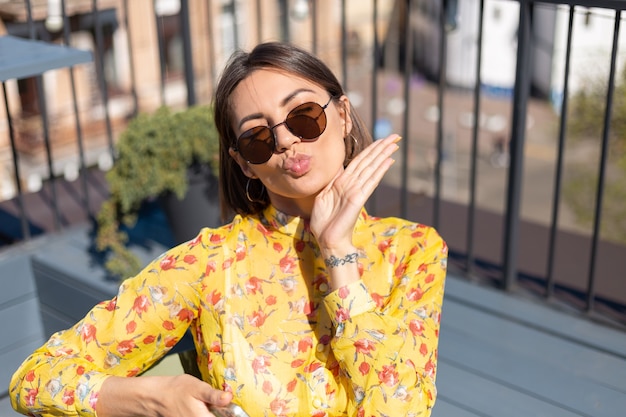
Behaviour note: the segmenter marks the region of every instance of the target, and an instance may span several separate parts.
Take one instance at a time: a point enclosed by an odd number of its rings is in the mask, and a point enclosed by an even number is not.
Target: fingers
[[[231,403],[233,398],[232,393],[216,389],[212,387],[207,383],[191,375],[181,375],[180,377],[185,379],[180,382],[179,387],[185,392],[191,395],[198,402],[192,401],[188,406],[194,409],[191,415],[195,415],[202,416],[207,415],[207,408],[210,413],[210,406],[223,407]],[[180,399],[184,399],[184,395],[177,395],[176,397]]]
[[[397,144],[401,139],[400,135],[395,134],[389,136],[386,138],[378,140],[372,143],[353,159],[346,169],[348,171],[352,171],[355,173],[359,173],[374,164],[380,165],[384,161],[394,152],[399,149]]]
[[[397,144],[401,137],[394,134],[373,143],[361,152],[345,169],[345,175],[352,179],[350,186],[360,187],[364,193],[371,192],[378,184],[394,161],[390,156],[400,148]]]
[[[228,405],[231,402],[233,397],[231,393],[224,391],[217,390],[212,388],[207,384],[205,384],[208,389],[206,393],[205,401],[206,403],[221,407]]]

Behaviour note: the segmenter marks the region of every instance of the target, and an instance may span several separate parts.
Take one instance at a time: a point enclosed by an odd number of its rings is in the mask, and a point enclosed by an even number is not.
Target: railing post
[[[126,35],[126,39],[128,50],[129,71],[130,81],[130,92],[132,97],[133,103],[133,108],[132,117],[138,116],[139,108],[139,104],[136,83],[135,67],[134,62],[133,44],[130,29],[128,16],[129,16],[128,0],[124,0],[123,5],[123,18]]]
[[[568,32],[567,36],[563,88],[563,96],[561,104],[560,125],[557,156],[553,203],[547,261],[548,267],[546,275],[546,298],[551,298],[554,294],[554,289],[555,285],[554,278],[556,238],[558,230],[558,223],[561,191],[562,187],[566,132],[567,128],[568,107],[569,95],[569,84],[573,31],[575,12],[575,6],[570,6],[568,22]]]
[[[608,159],[611,122],[613,107],[613,98],[615,91],[615,78],[617,62],[617,54],[619,47],[619,38],[621,15],[621,10],[616,10],[615,17],[610,69],[604,118],[602,143],[600,161],[596,199],[595,204],[592,243],[588,277],[586,307],[588,312],[593,310],[595,298],[595,268],[597,259],[598,245],[601,226],[602,209]]]
[[[234,48],[237,49],[240,47],[238,28],[238,19],[237,4],[236,0],[231,0],[230,7],[232,12],[233,22],[233,34]],[[287,19],[287,23],[288,25],[288,21]],[[288,27],[287,25],[287,29],[288,31]]]
[[[160,29],[161,23],[161,18],[158,12],[157,7],[156,0],[153,0],[153,7],[157,40],[159,56],[159,67],[160,71],[159,74],[160,88],[159,93],[160,91],[161,106],[165,106],[167,104],[166,101],[165,86],[166,82],[166,53],[164,40],[162,30]]]
[[[471,276],[473,272],[475,259],[474,248],[474,233],[476,205],[477,173],[478,151],[478,140],[480,124],[481,94],[480,95],[482,80],[481,76],[482,64],[482,45],[484,25],[484,0],[480,0],[478,12],[479,16],[477,44],[476,73],[476,77],[473,94],[474,104],[472,134],[471,157],[470,177],[469,181],[470,189],[470,199],[468,207],[468,223],[466,249],[467,253],[466,262],[466,270],[468,275]]]
[[[13,171],[15,179],[15,183],[17,194],[17,202],[19,210],[22,234],[23,240],[28,240],[31,238],[30,229],[27,218],[25,207],[21,182],[21,178],[19,160],[16,143],[15,132],[8,99],[8,92],[4,81],[2,81],[2,90],[7,118],[7,125],[9,133],[13,162]]]
[[[96,44],[96,51],[97,57],[95,61],[97,68],[98,77],[103,109],[104,109],[105,123],[107,134],[107,138],[110,154],[114,160],[115,158],[115,147],[113,137],[113,132],[109,108],[109,102],[108,85],[105,74],[104,63],[104,49],[103,30],[98,7],[97,0],[92,0],[92,11],[94,22],[94,28]]]
[[[278,0],[280,13],[280,21],[281,37],[281,41],[286,42],[290,41],[289,15],[289,6],[287,0]]]
[[[438,115],[437,126],[436,149],[436,157],[434,171],[434,178],[435,182],[434,186],[433,205],[433,227],[439,228],[439,217],[442,187],[442,168],[444,132],[444,100],[447,78],[447,37],[448,9],[450,6],[450,0],[443,0],[439,18],[439,64],[437,92],[437,101]]]
[[[526,112],[530,89],[530,53],[532,4],[531,0],[520,0],[516,73],[513,99],[511,137],[509,148],[510,152],[510,164],[508,174],[508,181],[504,233],[504,249],[503,258],[504,286],[505,290],[511,290],[514,286],[517,274],[517,252],[519,240],[519,226],[520,204],[522,189],[523,166],[526,122]]]
[[[377,27],[378,23],[378,0],[373,0],[372,31],[372,43],[373,47],[372,54],[372,66],[371,89],[371,105],[370,109],[371,113],[371,134],[373,139],[377,140],[375,127],[378,113],[377,109],[378,103],[378,68],[380,56],[379,51],[379,39]],[[376,214],[376,198],[377,194],[375,191],[369,198],[366,206],[369,211]]]
[[[206,0],[207,16],[207,32],[209,41],[208,44],[208,52],[210,76],[210,81],[212,85],[215,81],[216,77],[216,72],[215,63],[216,61],[215,54],[213,30],[213,6],[211,0]]]
[[[411,25],[411,0],[405,0],[404,5],[403,27],[404,29],[404,51],[403,88],[403,99],[405,106],[402,118],[402,135],[405,139],[401,142],[402,150],[401,179],[401,212],[400,216],[406,218],[408,214],[408,174],[409,148],[410,136],[409,132],[410,110],[410,93],[411,79],[413,72],[412,60],[413,44],[413,37]]]
[[[188,0],[181,0],[180,16],[183,45],[183,51],[185,74],[185,78],[187,90],[187,105],[190,107],[196,104],[195,81],[192,53],[192,45],[190,31],[189,6]]]
[[[53,166],[53,162],[51,142],[49,130],[49,120],[47,110],[45,92],[43,84],[43,75],[35,75],[35,80],[40,116],[42,123],[42,130],[46,155],[52,204],[52,208],[54,217],[54,225],[57,230],[61,228],[61,217],[58,205],[58,201],[55,176]],[[26,2],[30,37],[33,41],[37,39],[37,34],[35,28],[32,12],[31,2],[28,0]]]
[[[85,154],[83,133],[80,121],[80,112],[78,103],[76,83],[74,67],[70,67],[69,70],[75,125],[76,132],[79,164],[79,172],[83,195],[82,200],[85,211],[91,220],[95,217],[90,206],[89,189],[87,181],[87,166],[85,160]],[[70,22],[66,12],[66,0],[61,0],[61,12],[63,24],[63,37],[65,45],[70,46]]]

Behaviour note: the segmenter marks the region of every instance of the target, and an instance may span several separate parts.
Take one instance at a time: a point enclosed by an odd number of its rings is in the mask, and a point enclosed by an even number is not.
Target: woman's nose
[[[285,124],[282,124],[274,127],[273,131],[275,139],[275,148],[277,153],[281,153],[284,152],[292,147],[294,143],[297,143],[301,141],[301,139],[290,131]]]

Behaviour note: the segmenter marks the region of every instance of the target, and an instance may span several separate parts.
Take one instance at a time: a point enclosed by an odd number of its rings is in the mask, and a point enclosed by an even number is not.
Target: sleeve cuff
[[[349,285],[340,288],[334,291],[325,297],[324,302],[325,307],[336,329],[343,327],[344,323],[361,314],[375,310],[376,304],[362,280],[360,280]]]
[[[93,372],[83,374],[79,381],[76,390],[76,398],[77,402],[76,407],[79,415],[87,417],[97,417],[95,409],[99,393],[104,382],[110,375]]]

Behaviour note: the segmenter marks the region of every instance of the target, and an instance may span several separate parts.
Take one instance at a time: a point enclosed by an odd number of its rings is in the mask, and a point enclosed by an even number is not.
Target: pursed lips
[[[311,157],[308,155],[301,154],[297,154],[293,156],[286,159],[283,164],[283,169],[297,176],[301,176],[307,173],[310,169]]]

